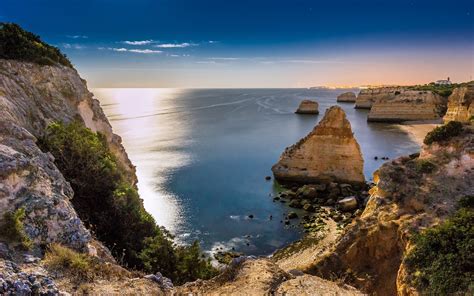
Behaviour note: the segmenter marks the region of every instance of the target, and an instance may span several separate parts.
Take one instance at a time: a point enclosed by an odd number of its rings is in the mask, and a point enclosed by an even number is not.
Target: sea
[[[271,168],[278,160],[285,148],[295,143],[310,132],[324,115],[326,109],[334,105],[340,105],[345,111],[364,156],[364,173],[367,180],[371,180],[373,172],[384,163],[381,157],[393,158],[418,151],[420,147],[408,135],[393,124],[367,122],[367,110],[354,109],[354,103],[336,103],[337,95],[348,90],[312,89],[178,89],[156,88],[99,88],[93,90],[112,126],[115,133],[121,136],[129,157],[136,167],[138,180],[138,188],[145,207],[153,216],[158,224],[168,229],[175,237],[177,243],[186,244],[199,239],[202,249],[211,253],[224,250],[233,250],[249,255],[268,255],[287,244],[302,237],[303,231],[296,221],[288,226],[281,222],[290,209],[285,203],[273,202],[272,195],[280,189],[273,179],[266,181],[265,176],[272,176]],[[316,100],[319,104],[320,115],[298,115],[293,113],[302,99]]]

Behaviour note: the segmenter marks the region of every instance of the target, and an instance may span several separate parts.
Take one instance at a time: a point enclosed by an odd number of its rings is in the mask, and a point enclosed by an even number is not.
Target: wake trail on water
[[[111,121],[117,121],[137,119],[157,116],[183,113],[191,111],[201,110],[221,107],[228,106],[236,105],[251,101],[255,101],[256,104],[266,109],[270,109],[277,113],[287,113],[271,106],[271,105],[265,102],[261,102],[261,98],[247,98],[249,99],[244,99],[232,102],[220,103],[203,106],[191,108],[179,107],[179,109],[183,109],[185,110],[165,111],[145,115],[130,117],[114,118],[110,116]],[[241,106],[229,111],[232,112],[238,109],[243,106]]]

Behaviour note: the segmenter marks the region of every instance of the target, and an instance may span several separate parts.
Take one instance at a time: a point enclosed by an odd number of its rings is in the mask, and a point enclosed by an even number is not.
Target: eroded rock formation
[[[355,104],[355,108],[362,109],[370,109],[375,101],[382,100],[389,100],[395,97],[395,95],[399,93],[402,89],[401,87],[379,87],[381,88],[376,88],[362,89],[358,95]]]
[[[354,92],[347,92],[340,94],[337,98],[337,102],[356,102],[356,96]]]
[[[275,178],[279,181],[284,182],[307,183],[327,183],[333,181],[351,183],[364,183],[363,166],[363,160],[359,145],[356,140],[351,129],[351,126],[343,110],[337,106],[333,106],[327,110],[324,117],[311,133],[294,145],[287,148],[281,156],[279,162],[272,167]]]
[[[401,157],[383,165],[374,175],[374,182],[378,185],[371,190],[371,196],[361,217],[350,224],[328,255],[318,259],[309,271],[313,274],[333,279],[336,274],[348,283],[365,292],[378,295],[410,295],[417,294],[410,281],[410,277],[403,263],[403,258],[410,247],[410,238],[412,234],[438,223],[453,214],[457,210],[459,200],[464,196],[472,196],[474,192],[474,131],[468,125],[462,135],[441,144],[435,143],[429,146],[424,146],[419,156],[415,155]],[[431,171],[420,171],[420,165],[431,163]]]
[[[91,244],[92,237],[78,217],[70,202],[74,192],[56,167],[50,154],[42,152],[36,144],[36,139],[44,133],[48,124],[54,121],[69,122],[73,120],[79,120],[94,131],[99,131],[106,136],[109,146],[128,173],[128,177],[132,184],[136,182],[135,170],[128,158],[118,136],[112,133],[112,129],[97,101],[87,89],[86,84],[74,69],[62,66],[43,66],[10,60],[0,60],[0,217],[21,207],[25,209],[26,215],[24,223],[26,232],[35,245],[45,245],[54,241],[81,251],[95,252]]]
[[[448,108],[446,114],[443,119],[445,122],[452,121],[469,122],[474,115],[474,83],[470,83],[469,85],[461,87],[454,89],[448,100]]]
[[[300,104],[298,108],[295,113],[300,114],[319,114],[319,109],[318,111],[319,104],[315,101],[307,100],[303,100]]]
[[[407,90],[401,89],[394,92],[391,91],[385,95],[376,96],[373,101],[372,106],[368,115],[368,121],[389,122],[396,122],[418,120],[432,120],[441,118],[445,110],[446,102],[446,98],[430,91]]]

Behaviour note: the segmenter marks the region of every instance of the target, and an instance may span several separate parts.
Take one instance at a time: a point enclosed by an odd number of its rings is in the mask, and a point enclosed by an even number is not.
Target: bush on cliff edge
[[[75,122],[68,124],[54,123],[49,126],[44,137],[38,140],[38,144],[42,150],[51,152],[55,158],[55,163],[75,192],[72,203],[80,218],[91,231],[109,248],[116,259],[121,263],[129,267],[154,272],[159,271],[177,283],[181,283],[202,277],[206,278],[214,274],[214,270],[207,259],[203,258],[197,244],[185,247],[178,247],[173,244],[172,238],[167,231],[157,226],[152,216],[146,211],[135,187],[127,183],[124,170],[114,156],[109,150],[104,136],[84,127],[80,123]]]
[[[412,240],[414,247],[406,256],[405,261],[412,278],[412,283],[418,290],[427,295],[451,295],[456,294],[463,295],[465,292],[474,293],[474,217],[473,200],[472,196],[468,199],[464,199],[459,203],[462,207],[453,217],[434,227],[426,230],[414,236]]]
[[[438,142],[445,141],[462,133],[463,127],[462,123],[461,123],[457,121],[451,121],[446,124],[435,128],[427,134],[424,140],[424,144],[429,145],[435,142]]]
[[[11,59],[36,63],[42,65],[51,65],[60,64],[68,67],[72,67],[71,63],[65,55],[61,53],[59,49],[44,42],[36,35],[23,29],[16,24],[10,23],[4,23],[0,22],[0,59]]]

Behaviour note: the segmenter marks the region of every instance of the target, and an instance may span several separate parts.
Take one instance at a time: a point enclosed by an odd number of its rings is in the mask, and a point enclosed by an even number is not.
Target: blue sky
[[[269,1],[125,0],[0,0],[0,20],[17,23],[62,49],[92,86],[99,87],[305,87],[315,85],[350,85],[390,83],[421,83],[449,76],[456,80],[469,80],[473,73],[474,63],[474,1],[404,1],[336,1],[285,1],[277,0]]]

